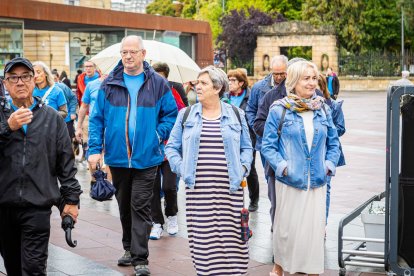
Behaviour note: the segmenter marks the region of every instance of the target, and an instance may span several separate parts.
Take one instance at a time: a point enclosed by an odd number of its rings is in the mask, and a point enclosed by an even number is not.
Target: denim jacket
[[[180,111],[167,143],[165,150],[166,155],[172,170],[177,176],[182,177],[187,187],[194,188],[195,182],[195,176],[199,151],[200,138],[202,127],[202,107],[201,102],[193,105],[182,129],[182,121],[185,108]],[[253,151],[249,135],[249,131],[244,113],[240,108],[239,111],[242,124],[241,126],[234,111],[230,105],[223,102],[221,104],[221,129],[230,182],[230,193],[235,192],[240,188],[240,184],[244,177],[249,174],[253,155]]]
[[[292,187],[307,190],[309,178],[311,188],[316,188],[325,185],[327,178],[327,170],[331,171],[331,176],[335,175],[336,166],[340,155],[338,134],[332,120],[331,111],[329,107],[325,104],[326,115],[323,109],[314,111],[313,119],[314,129],[314,133],[310,153],[308,147],[302,117],[295,112],[287,109],[280,138],[277,132],[280,120],[284,107],[276,104],[270,111],[265,127],[262,148],[262,153],[275,171],[277,180]],[[287,176],[283,176],[283,171],[287,167]]]

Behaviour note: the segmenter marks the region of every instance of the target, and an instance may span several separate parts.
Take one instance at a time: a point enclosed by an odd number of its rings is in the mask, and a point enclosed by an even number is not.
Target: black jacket
[[[269,113],[270,107],[274,102],[275,101],[283,98],[287,96],[285,84],[285,80],[283,80],[278,86],[272,89],[265,94],[261,100],[261,101],[258,106],[258,110],[254,121],[253,128],[255,132],[258,136],[263,137],[264,130],[265,126],[265,123]]]
[[[28,206],[47,207],[62,204],[79,204],[79,196],[82,192],[79,184],[75,177],[77,170],[74,164],[74,156],[69,135],[64,120],[54,109],[43,104],[40,98],[36,98],[37,103],[33,110],[33,121],[28,125],[26,135],[22,129],[11,131],[6,121],[13,111],[9,102],[2,96],[0,102],[0,206],[4,205],[24,207]],[[59,188],[58,179],[60,184]]]

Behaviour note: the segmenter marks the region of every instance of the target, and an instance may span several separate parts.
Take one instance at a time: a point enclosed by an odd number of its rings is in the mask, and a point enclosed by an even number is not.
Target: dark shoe
[[[138,276],[150,275],[150,271],[149,270],[148,265],[138,265],[134,267],[135,275]]]
[[[250,212],[256,212],[258,209],[258,203],[253,203],[252,201],[249,205],[248,210]]]
[[[118,266],[128,266],[132,265],[131,260],[131,255],[130,251],[126,250],[125,249],[124,255],[120,258],[118,260]]]

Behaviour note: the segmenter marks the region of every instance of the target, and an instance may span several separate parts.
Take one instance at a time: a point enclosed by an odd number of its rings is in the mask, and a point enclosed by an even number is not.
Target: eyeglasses
[[[16,75],[13,75],[6,78],[5,80],[10,81],[8,82],[13,83],[15,84],[19,82],[19,78],[20,79],[24,82],[28,82],[32,79],[33,75],[29,74],[24,74],[20,76]]]
[[[282,77],[286,75],[286,72],[277,73],[273,72],[273,74],[272,72],[273,76],[278,77]]]
[[[229,80],[228,78],[229,82],[238,82],[238,79],[236,78],[229,78]]]
[[[132,56],[134,56],[138,54],[140,52],[144,50],[145,49],[141,49],[139,50],[126,50],[120,51],[121,56],[124,57],[128,55],[128,53]]]

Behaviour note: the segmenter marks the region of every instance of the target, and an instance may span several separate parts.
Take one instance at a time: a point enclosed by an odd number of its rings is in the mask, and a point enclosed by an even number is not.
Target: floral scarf
[[[312,98],[308,99],[304,99],[297,96],[296,94],[290,93],[290,94],[282,99],[275,101],[273,105],[281,105],[290,110],[294,112],[298,112],[299,113],[311,110],[320,110],[324,102],[324,98],[315,94]]]

